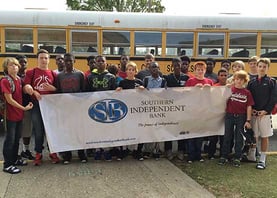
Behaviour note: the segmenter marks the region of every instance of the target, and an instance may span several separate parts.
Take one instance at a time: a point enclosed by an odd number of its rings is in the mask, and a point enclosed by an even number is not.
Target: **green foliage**
[[[129,12],[161,12],[165,11],[165,7],[161,5],[161,0],[112,0],[114,1],[108,0],[67,0],[67,5],[70,9],[75,10],[99,11],[108,11]]]

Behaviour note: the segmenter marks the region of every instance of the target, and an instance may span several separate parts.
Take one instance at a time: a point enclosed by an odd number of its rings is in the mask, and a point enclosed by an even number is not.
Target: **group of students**
[[[41,50],[37,53],[38,63],[36,68],[26,70],[27,58],[19,55],[18,60],[14,58],[6,58],[3,63],[3,68],[6,75],[12,78],[16,90],[12,91],[8,78],[1,78],[1,89],[7,102],[7,130],[3,148],[4,162],[3,172],[14,174],[22,171],[16,166],[27,165],[26,161],[18,156],[19,142],[23,126],[25,131],[23,138],[23,150],[20,157],[31,159],[36,166],[41,165],[45,131],[38,102],[43,94],[89,92],[113,90],[120,91],[124,89],[147,89],[169,87],[191,87],[230,86],[232,94],[227,103],[225,122],[225,132],[223,137],[213,136],[205,138],[209,141],[208,153],[209,159],[214,159],[216,151],[218,139],[220,139],[220,157],[219,164],[223,165],[227,162],[233,147],[235,152],[233,162],[234,166],[239,167],[242,158],[244,142],[243,135],[245,128],[253,128],[255,138],[261,137],[261,149],[260,158],[256,167],[260,169],[265,169],[266,154],[268,143],[268,137],[272,135],[270,115],[276,100],[275,80],[266,75],[271,61],[265,58],[251,58],[249,63],[255,62],[250,72],[252,79],[249,83],[249,75],[244,70],[244,63],[236,60],[232,65],[233,75],[228,74],[232,63],[228,60],[222,61],[222,66],[217,75],[212,72],[216,62],[210,58],[205,61],[198,61],[194,63],[194,74],[189,72],[190,58],[186,56],[172,59],[173,72],[168,75],[164,75],[160,72],[159,65],[152,54],[145,54],[145,68],[138,72],[137,65],[128,58],[125,54],[120,57],[120,68],[116,65],[108,65],[104,56],[89,56],[87,60],[89,68],[85,73],[74,68],[75,58],[73,54],[56,55],[57,70],[53,71],[48,68],[50,56],[46,50]],[[203,162],[201,151],[203,143],[203,138],[193,138],[186,140],[179,140],[177,158],[184,161],[184,152],[188,153],[187,160],[189,164],[195,161]],[[94,157],[96,161],[103,158],[107,161],[111,161],[114,154],[119,161],[126,156],[128,148],[122,146],[118,148],[99,148],[95,150]],[[136,159],[141,160],[150,155],[144,155],[143,150],[152,151],[155,158],[160,158],[160,143],[148,144],[139,144],[133,153]],[[168,159],[172,160],[174,156],[172,149],[172,141],[165,141],[164,146],[165,154]],[[77,150],[80,161],[84,163],[88,160],[87,155],[91,155],[90,150]],[[70,163],[72,156],[71,150],[60,153],[64,164]],[[29,147],[31,132],[35,135],[35,158],[31,153]],[[255,144],[252,144],[248,154],[251,160],[255,160]],[[56,153],[49,153],[52,163],[58,163],[60,159]]]

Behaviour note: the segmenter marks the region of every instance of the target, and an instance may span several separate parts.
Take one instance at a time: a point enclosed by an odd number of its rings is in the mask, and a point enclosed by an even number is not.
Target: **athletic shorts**
[[[254,132],[254,136],[256,137],[260,137],[264,138],[265,137],[269,137],[273,135],[273,131],[272,124],[271,115],[265,115],[261,117],[257,116],[253,116],[251,121],[251,125]]]

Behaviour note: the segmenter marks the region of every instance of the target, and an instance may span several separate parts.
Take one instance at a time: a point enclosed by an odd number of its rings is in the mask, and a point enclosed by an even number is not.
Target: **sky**
[[[273,16],[277,16],[276,8],[273,6],[276,0],[162,0],[162,5],[166,6],[166,13],[173,14],[199,15],[213,15],[221,13],[240,13],[244,15],[254,15]],[[0,0],[1,4],[0,10],[20,10],[28,8],[41,8],[49,10],[66,10],[66,0]]]

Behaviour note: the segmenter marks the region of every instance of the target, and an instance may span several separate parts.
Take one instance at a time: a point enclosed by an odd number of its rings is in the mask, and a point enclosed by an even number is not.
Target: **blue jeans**
[[[223,143],[222,153],[222,157],[223,157],[227,158],[230,153],[230,149],[231,141],[234,140],[235,142],[235,156],[233,156],[237,159],[240,159],[242,155],[242,150],[244,142],[242,134],[244,130],[244,126],[246,119],[246,114],[234,114],[226,113],[225,118],[225,131]]]
[[[7,120],[7,130],[3,146],[4,165],[4,168],[6,168],[12,165],[16,162],[18,155],[19,143],[20,137],[21,139],[22,125],[22,121],[18,121],[16,122]]]
[[[31,116],[33,127],[33,131],[35,139],[35,146],[34,150],[38,153],[42,153],[44,140],[45,132],[44,126],[40,110],[39,104],[38,102],[34,102],[34,105],[32,109],[31,110]]]

